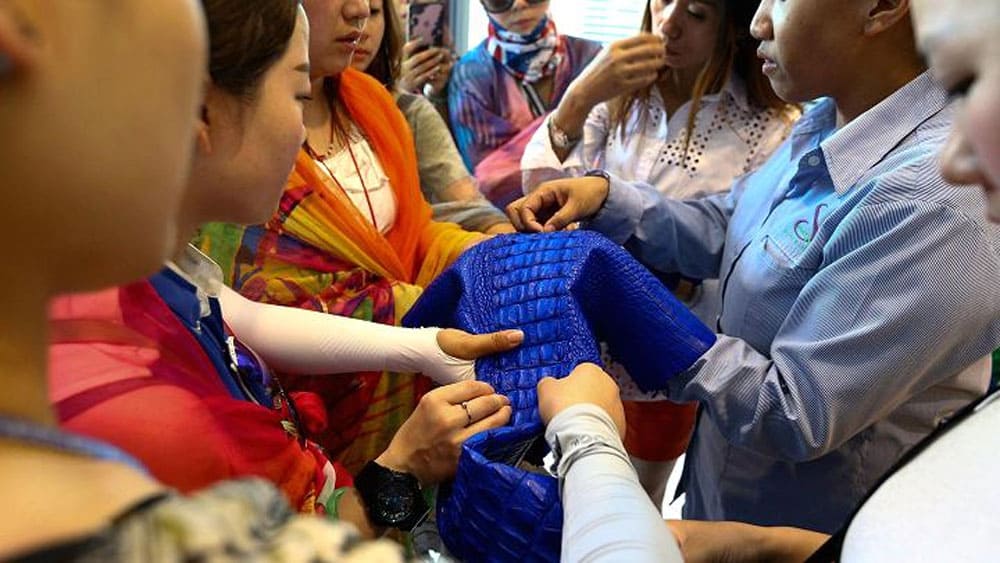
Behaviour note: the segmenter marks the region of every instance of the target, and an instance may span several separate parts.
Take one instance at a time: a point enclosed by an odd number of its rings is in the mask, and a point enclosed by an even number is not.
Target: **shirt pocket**
[[[810,281],[817,271],[810,263],[808,250],[770,235],[766,235],[753,242],[746,256],[747,262],[742,269],[744,273],[743,285],[747,293],[743,321],[746,334],[741,335],[759,351],[769,353],[770,345],[805,285]]]

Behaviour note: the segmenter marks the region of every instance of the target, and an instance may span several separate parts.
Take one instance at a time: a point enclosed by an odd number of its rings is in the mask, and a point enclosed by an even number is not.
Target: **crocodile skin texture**
[[[563,515],[557,480],[549,475],[529,472],[513,466],[518,456],[543,431],[540,424],[517,427],[503,427],[478,434],[464,443],[456,480],[439,491],[437,514],[438,528],[451,554],[467,562],[558,562],[560,557]]]
[[[525,332],[524,344],[515,350],[477,361],[477,377],[510,398],[514,411],[510,427],[479,434],[464,445],[455,482],[438,499],[438,518],[442,538],[454,555],[468,561],[558,561],[562,514],[557,481],[550,476],[533,474],[512,466],[510,455],[542,434],[535,388],[541,377],[564,377],[583,361],[601,364],[600,342],[605,342],[612,358],[623,366],[642,391],[662,390],[670,378],[690,367],[714,342],[716,337],[647,270],[620,247],[601,236],[584,230],[540,235],[505,235],[488,240],[467,251],[453,266],[430,285],[402,322],[406,326],[437,326],[458,328],[475,334],[517,327]]]

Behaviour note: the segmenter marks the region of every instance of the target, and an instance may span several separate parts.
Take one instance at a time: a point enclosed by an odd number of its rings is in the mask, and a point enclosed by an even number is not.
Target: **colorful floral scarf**
[[[535,83],[545,77],[553,75],[564,57],[564,42],[557,32],[554,22],[546,16],[532,32],[526,35],[520,35],[506,30],[491,17],[488,30],[487,51],[520,81],[529,84]]]
[[[221,265],[228,284],[245,296],[256,301],[303,308],[388,324],[397,324],[427,284],[482,235],[464,232],[456,225],[431,222],[431,209],[421,195],[412,135],[392,96],[374,79],[350,69],[339,78],[338,96],[351,118],[365,136],[386,172],[399,205],[394,227],[383,236],[361,214],[351,201],[304,151],[300,153],[281,200],[279,210],[266,225],[249,227],[215,224],[204,228],[197,245]],[[382,452],[429,385],[429,380],[410,374],[372,372],[366,373],[312,376],[280,374],[291,390],[315,392],[324,398],[329,422],[326,432],[312,437],[353,472]]]

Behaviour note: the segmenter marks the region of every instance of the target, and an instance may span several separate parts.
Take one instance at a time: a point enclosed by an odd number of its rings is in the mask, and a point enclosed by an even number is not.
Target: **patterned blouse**
[[[742,80],[733,75],[721,92],[704,96],[695,119],[692,138],[685,151],[687,125],[692,107],[690,101],[668,116],[658,90],[654,89],[647,118],[644,122],[639,111],[633,111],[626,124],[624,136],[619,129],[611,130],[608,104],[599,104],[588,115],[582,139],[564,162],[560,162],[553,151],[546,124],[538,130],[527,147],[521,164],[524,171],[524,191],[530,192],[542,182],[560,177],[577,176],[591,168],[602,168],[626,182],[640,181],[652,185],[663,193],[679,199],[687,199],[727,190],[736,178],[758,168],[788,135],[800,112],[792,109],[782,112],[771,109],[763,110],[750,106]]]
[[[568,36],[561,36],[566,51],[553,77],[553,88],[550,100],[544,101],[534,87],[524,85],[488,53],[485,42],[462,57],[454,69],[449,85],[449,110],[452,128],[459,150],[468,169],[473,172],[485,197],[501,209],[520,195],[522,190],[520,164],[526,145],[546,114],[558,105],[568,87],[601,48],[600,43]]]
[[[348,133],[348,146],[326,159],[319,159],[320,169],[334,180],[343,190],[364,218],[370,222],[375,221],[375,225],[380,233],[385,234],[389,232],[395,223],[398,213],[397,202],[388,177],[370,144],[356,124],[351,122]]]

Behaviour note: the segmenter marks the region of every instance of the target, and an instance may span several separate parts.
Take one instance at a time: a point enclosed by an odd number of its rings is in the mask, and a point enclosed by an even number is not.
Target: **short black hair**
[[[285,53],[291,40],[296,25],[299,0],[202,0],[208,24],[210,44],[210,75],[214,85],[233,95],[252,99],[262,77]]]

